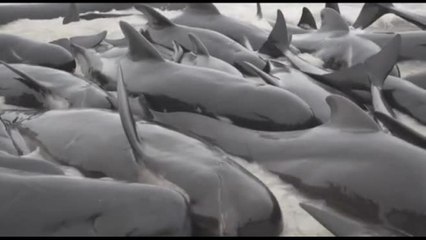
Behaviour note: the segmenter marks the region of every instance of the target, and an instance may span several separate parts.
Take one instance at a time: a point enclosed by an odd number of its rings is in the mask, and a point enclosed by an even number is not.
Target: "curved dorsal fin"
[[[342,31],[349,32],[349,27],[346,22],[341,16],[340,14],[333,9],[329,8],[323,8],[320,14],[321,18],[321,26],[319,30],[319,31],[323,32],[330,31]]]
[[[193,52],[197,54],[197,55],[201,55],[210,56],[210,55],[207,49],[200,39],[198,37],[191,33],[188,34],[190,35],[188,35],[193,47]]]
[[[70,40],[71,43],[75,43],[86,48],[93,48],[100,44],[105,38],[107,34],[107,32],[106,30],[96,34],[92,35],[82,36],[71,37]]]
[[[316,23],[314,18],[311,12],[308,8],[304,7],[303,8],[303,9],[301,17],[297,26],[302,27],[300,28],[311,29],[317,29]]]
[[[213,3],[189,3],[185,9],[185,11],[194,12],[205,14],[216,15],[220,15],[220,11],[215,7]]]
[[[363,129],[373,131],[380,131],[380,129],[376,122],[354,103],[346,98],[342,96],[336,95],[331,95],[326,98],[326,101],[330,108],[331,112],[330,120],[323,125],[325,126],[344,129],[349,129],[358,130]]]
[[[256,14],[258,18],[258,19],[262,19],[263,18],[263,14],[261,6],[259,2],[257,4],[256,2],[257,8],[257,14]]]
[[[327,2],[326,4],[325,2],[325,7],[328,8],[334,9],[334,10],[340,14],[340,11],[338,3]]]
[[[259,50],[259,53],[263,53],[269,55],[273,57],[279,57],[283,55],[289,48],[291,39],[288,35],[288,33],[285,19],[282,12],[278,8],[277,12],[277,16],[275,24],[271,32],[266,41]]]
[[[65,25],[71,22],[75,22],[79,21],[80,17],[79,16],[78,9],[76,3],[70,3],[69,8],[67,14],[64,18],[63,20],[63,24]]]
[[[134,6],[137,10],[142,12],[144,14],[148,21],[148,25],[149,25],[154,28],[162,28],[174,26],[175,24],[173,23],[167,18],[157,11],[151,7],[144,4],[139,4]]]
[[[160,54],[152,45],[148,40],[144,38],[142,34],[141,34],[129,24],[123,21],[120,21],[120,27],[123,33],[128,41],[129,45],[129,56],[135,61],[146,59],[160,61],[165,61]]]

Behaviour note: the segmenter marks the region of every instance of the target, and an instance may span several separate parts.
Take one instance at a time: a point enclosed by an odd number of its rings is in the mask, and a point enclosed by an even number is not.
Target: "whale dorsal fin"
[[[263,18],[263,14],[262,9],[260,3],[256,3],[257,7],[257,14],[256,14],[258,18],[258,19],[262,19]]]
[[[170,21],[170,20],[160,13],[151,7],[147,5],[143,4],[139,4],[134,6],[137,10],[142,12],[144,14],[148,21],[148,25],[152,26],[151,27],[160,29],[162,28],[175,26],[175,24]]]
[[[210,55],[207,49],[200,39],[198,37],[191,33],[188,34],[190,40],[191,40],[193,47],[193,52],[197,54],[198,55],[210,56]]]
[[[271,32],[266,41],[259,50],[259,52],[269,55],[273,57],[278,57],[283,55],[283,53],[289,49],[291,38],[288,34],[286,23],[285,19],[282,12],[278,8],[277,12],[277,16],[275,24]]]
[[[93,48],[100,44],[105,38],[107,34],[107,32],[106,30],[97,34],[84,36],[79,36],[71,37],[70,40],[71,43],[75,43],[86,48]]]
[[[212,15],[220,15],[220,11],[215,7],[213,3],[189,3],[185,9],[185,11],[188,11],[200,13]]]
[[[144,59],[159,61],[165,61],[160,54],[145,37],[129,24],[123,21],[120,21],[120,27],[123,33],[128,41],[129,45],[129,51],[128,53],[132,60],[136,61]]]
[[[336,12],[340,13],[340,11],[338,3],[327,2],[326,4],[325,2],[325,7],[328,8],[334,9]]]
[[[317,29],[316,23],[314,18],[311,12],[308,8],[304,7],[303,8],[302,15],[297,26],[298,26],[302,28],[313,29]]]
[[[65,25],[71,22],[76,22],[80,20],[80,19],[77,6],[76,3],[70,3],[69,8],[67,14],[64,18],[63,20],[63,24]]]
[[[341,16],[338,12],[331,8],[326,8],[322,9],[320,14],[321,18],[321,26],[319,30],[317,30],[321,32],[334,31],[342,31],[349,32],[349,27],[346,22]]]
[[[330,108],[331,112],[330,120],[323,125],[325,126],[343,129],[361,130],[362,129],[373,131],[380,131],[380,129],[376,122],[360,108],[356,104],[344,97],[339,95],[331,95],[326,98],[326,101]]]

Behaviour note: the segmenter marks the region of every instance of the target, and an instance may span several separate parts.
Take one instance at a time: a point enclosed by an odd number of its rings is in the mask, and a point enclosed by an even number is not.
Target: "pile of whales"
[[[279,236],[292,219],[285,216],[276,197],[264,182],[240,164],[236,159],[258,164],[314,201],[300,202],[300,207],[336,236],[426,236],[426,134],[403,121],[401,113],[420,126],[426,125],[426,71],[405,77],[398,66],[404,60],[426,61],[426,18],[388,3],[366,3],[354,23],[342,16],[337,3],[327,3],[320,13],[321,22],[316,22],[310,10],[304,6],[298,25],[288,24],[281,10],[277,9],[275,19],[266,19],[258,2],[256,17],[271,23],[272,30],[268,31],[250,23],[222,14],[213,3],[163,4],[46,3],[33,6],[0,6],[0,25],[22,18],[37,19],[63,18],[63,24],[100,19],[116,19],[124,39],[109,39],[105,28],[93,35],[81,35],[44,42],[0,32],[0,236]],[[368,27],[384,14],[393,14],[417,26],[420,30],[401,32],[371,32]],[[133,14],[103,13],[115,9],[133,8],[147,23],[142,25],[133,25],[118,18]],[[174,19],[165,17],[159,9],[182,9]],[[307,60],[306,55],[316,59],[316,63]]]

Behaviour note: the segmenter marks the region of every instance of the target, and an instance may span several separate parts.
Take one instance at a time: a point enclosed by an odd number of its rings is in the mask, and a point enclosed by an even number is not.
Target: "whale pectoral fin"
[[[281,10],[277,10],[277,18],[274,26],[271,32],[266,41],[259,50],[259,54],[260,53],[266,54],[273,57],[279,57],[283,55],[289,48],[291,40],[291,38],[288,34],[286,22],[282,13]]]
[[[164,62],[165,61],[158,51],[155,48],[146,38],[133,27],[128,23],[123,21],[119,21],[120,27],[127,40],[129,44],[129,55],[133,61],[144,60],[151,60]]]
[[[67,14],[64,18],[63,21],[63,25],[65,25],[71,22],[78,22],[80,19],[77,6],[76,3],[70,3],[69,8]]]
[[[220,15],[220,11],[215,7],[213,3],[188,3],[187,6],[188,7],[184,9],[187,11],[193,11],[205,14],[214,15]]]
[[[138,11],[142,12],[147,19],[149,24],[156,27],[157,28],[162,28],[174,26],[175,24],[172,22],[167,18],[157,11],[151,7],[147,5],[143,4],[139,4],[134,6]]]
[[[2,64],[7,68],[19,76],[21,78],[14,78],[17,80],[21,82],[30,88],[40,93],[44,96],[52,95],[52,92],[47,88],[42,85],[37,81],[28,75],[12,66],[2,61],[0,61],[0,64]]]
[[[349,32],[349,27],[347,23],[337,11],[331,8],[325,8],[320,11],[321,22],[321,26],[319,30],[318,29],[319,32],[340,31],[345,32]]]
[[[364,130],[373,131],[381,131],[380,127],[370,116],[354,103],[348,99],[342,96],[336,95],[331,95],[326,98],[326,101],[329,106],[331,110],[331,114],[330,119],[324,126],[342,129],[360,131]]]
[[[304,7],[303,8],[303,9],[301,17],[297,26],[304,29],[317,29],[316,23],[314,18],[311,12],[308,8]]]
[[[257,12],[256,15],[258,19],[262,19],[263,18],[263,14],[262,9],[260,3],[256,3],[257,8]]]
[[[253,72],[264,81],[268,84],[274,86],[279,87],[280,85],[280,80],[277,78],[263,71],[252,64],[244,60],[242,66],[249,69],[246,71]]]
[[[338,3],[327,2],[326,4],[325,2],[325,8],[329,8],[333,9],[337,12],[340,13],[340,11]]]
[[[210,56],[210,55],[207,49],[201,40],[196,36],[192,33],[188,33],[190,34],[188,36],[192,44],[193,52],[198,55]]]
[[[118,108],[122,126],[132,149],[135,159],[137,163],[143,166],[145,165],[143,161],[144,157],[145,157],[143,151],[141,147],[142,142],[141,142],[137,132],[133,115],[132,111],[130,107],[126,86],[124,82],[124,78],[122,68],[119,64],[119,75],[117,83],[117,90]]]
[[[107,31],[103,31],[99,33],[94,35],[82,36],[71,37],[70,40],[71,43],[74,43],[86,48],[93,48],[100,44],[105,38],[107,34]]]
[[[356,221],[329,208],[323,209],[307,203],[300,203],[299,205],[308,213],[326,228],[332,233],[336,236],[404,236],[405,234],[395,230],[388,229],[383,226],[373,225],[369,224],[369,225]]]

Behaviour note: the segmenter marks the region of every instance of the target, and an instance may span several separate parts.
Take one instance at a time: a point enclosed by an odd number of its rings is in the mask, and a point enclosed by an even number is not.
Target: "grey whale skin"
[[[213,146],[153,123],[139,122],[135,125],[141,138],[144,154],[144,162],[150,171],[156,172],[185,191],[191,200],[190,212],[191,216],[193,233],[199,235],[243,235],[247,234],[276,235],[281,232],[283,226],[281,212],[277,201],[268,188],[253,175],[236,163],[225,154]],[[26,141],[25,144],[33,148],[40,147],[44,158],[52,160],[60,164],[76,168],[85,176],[90,178],[109,177],[121,181],[143,183],[143,168],[135,161],[127,139],[120,122],[120,116],[116,113],[106,110],[88,109],[76,110],[53,110],[40,114],[11,111],[5,111],[2,115],[3,119],[11,121],[15,119],[15,127]],[[227,211],[227,215],[223,216],[221,211]],[[103,133],[101,138],[98,133]]]
[[[202,138],[218,146],[228,153],[241,157],[251,162],[256,162],[307,193],[325,200],[329,205],[369,223],[380,224],[387,228],[395,228],[413,235],[425,235],[426,213],[426,181],[424,172],[426,171],[426,151],[381,131],[376,123],[364,112],[353,103],[343,97],[333,95],[327,98],[332,114],[330,121],[313,129],[288,132],[263,132],[240,128],[217,120],[194,114],[181,112],[171,113],[153,112],[156,120],[190,135]],[[415,185],[416,189],[411,188]]]
[[[251,63],[262,70],[269,71],[269,64],[255,52],[246,48],[242,45],[230,38],[218,32],[205,29],[185,26],[176,24],[148,5],[139,4],[135,6],[136,9],[142,12],[148,21],[147,28],[142,32],[150,41],[172,49],[173,47],[172,41],[174,40],[189,50],[192,44],[188,37],[189,33],[196,35],[204,44],[211,55],[229,63],[237,68],[244,60]]]
[[[54,44],[41,42],[10,34],[0,33],[0,60],[10,63],[23,63],[44,66],[71,72],[75,71],[76,65],[74,58],[70,52],[63,48]]]
[[[4,97],[5,103],[21,107],[38,109],[42,110],[60,108],[95,108],[114,109],[114,100],[104,91],[96,85],[92,83],[66,72],[50,68],[23,64],[0,64],[0,95]]]
[[[188,204],[182,195],[172,190],[162,187],[139,184],[124,183],[93,179],[79,179],[55,175],[37,174],[20,171],[16,172],[9,169],[0,167],[0,199],[3,205],[9,207],[1,209],[0,230],[0,236],[119,236],[190,235],[191,231],[188,210]]]
[[[115,61],[115,66],[107,68],[102,65],[102,59],[96,61],[90,66],[102,75],[108,75],[102,79],[108,79],[111,86],[116,85],[117,73],[108,73],[122,65],[125,79],[130,94],[139,95],[143,94],[152,107],[160,111],[186,111],[195,112],[212,117],[224,117],[228,118],[238,125],[256,129],[261,129],[269,131],[308,128],[316,125],[318,121],[308,104],[296,95],[286,90],[263,84],[255,83],[249,80],[213,70],[179,64],[165,60],[143,35],[137,32],[131,25],[122,21],[120,26],[129,44],[128,54]],[[88,57],[88,62],[95,57]]]

